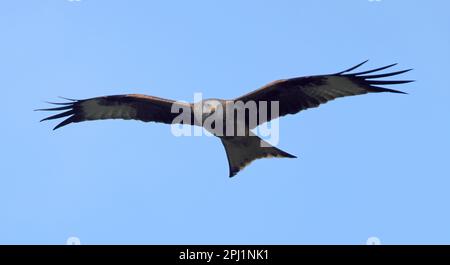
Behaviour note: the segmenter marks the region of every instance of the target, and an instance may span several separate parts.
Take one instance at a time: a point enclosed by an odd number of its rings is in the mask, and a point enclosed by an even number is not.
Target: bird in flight
[[[273,119],[290,114],[295,114],[305,109],[317,107],[322,104],[340,97],[382,92],[405,93],[401,91],[386,88],[381,86],[407,83],[413,80],[385,80],[384,78],[402,74],[412,69],[383,73],[378,73],[397,64],[393,64],[370,70],[358,72],[352,72],[368,61],[366,61],[340,72],[332,74],[299,77],[277,80],[247,94],[231,100],[217,99],[207,99],[194,103],[185,103],[157,97],[139,94],[114,95],[98,97],[80,100],[67,99],[69,102],[57,103],[51,103],[59,106],[53,108],[39,109],[41,111],[62,111],[41,121],[65,118],[54,129],[73,123],[95,120],[110,119],[140,120],[146,122],[155,122],[169,124],[187,124],[203,127],[219,138],[224,146],[229,166],[229,176],[232,177],[254,160],[267,157],[297,158],[292,155],[271,145],[250,131],[256,127]],[[222,121],[223,126],[215,126],[214,122],[207,128],[204,123],[214,115],[220,117],[214,121]],[[180,115],[173,108],[187,109],[186,119],[177,119]],[[247,111],[241,105],[253,102],[256,107]],[[219,111],[227,108],[230,104],[235,107],[232,112]],[[241,128],[243,132],[238,132],[236,128]],[[245,115],[236,115],[240,111]],[[231,133],[226,129],[232,127]]]

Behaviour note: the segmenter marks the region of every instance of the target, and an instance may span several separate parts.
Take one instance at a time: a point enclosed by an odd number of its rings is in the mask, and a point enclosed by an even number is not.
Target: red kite
[[[278,80],[268,84],[259,89],[232,100],[212,99],[203,100],[198,104],[176,102],[171,100],[151,96],[136,94],[105,96],[81,100],[73,100],[63,103],[55,103],[58,107],[39,110],[52,111],[64,111],[41,121],[62,118],[66,118],[53,129],[56,129],[71,123],[75,123],[92,120],[111,119],[130,119],[148,122],[156,122],[172,124],[180,114],[172,112],[173,106],[190,110],[189,119],[189,124],[203,126],[203,122],[209,117],[214,114],[219,107],[225,109],[227,104],[239,102],[255,102],[258,113],[245,113],[245,120],[239,119],[232,122],[235,126],[239,123],[246,125],[244,135],[220,135],[216,132],[212,132],[220,138],[225,148],[229,164],[229,177],[233,176],[255,159],[270,157],[283,157],[294,158],[296,157],[269,144],[253,134],[250,130],[267,121],[289,114],[294,114],[306,109],[317,107],[322,104],[340,97],[382,92],[405,93],[397,90],[385,88],[380,86],[408,83],[412,80],[379,80],[383,78],[398,75],[410,71],[410,69],[395,72],[371,74],[394,66],[394,64],[371,70],[354,73],[349,73],[366,62],[334,74],[300,77]],[[273,116],[267,115],[268,119],[264,120],[258,118],[254,124],[249,123],[249,115],[259,116],[261,102],[278,102],[278,113]],[[200,107],[200,118],[195,117],[196,106]],[[267,104],[266,113],[272,113],[272,104]],[[222,115],[224,123],[232,116]],[[226,131],[226,126],[222,129]]]

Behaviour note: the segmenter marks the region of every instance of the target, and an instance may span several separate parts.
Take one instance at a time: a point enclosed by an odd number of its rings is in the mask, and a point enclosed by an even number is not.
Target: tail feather
[[[296,158],[296,156],[290,154],[271,145],[255,135],[249,136],[243,136],[227,137],[221,138],[222,144],[224,145],[228,160],[229,166],[229,177],[233,177],[241,170],[251,163],[253,161],[260,158],[268,158],[275,157],[284,158],[282,157],[291,158]]]

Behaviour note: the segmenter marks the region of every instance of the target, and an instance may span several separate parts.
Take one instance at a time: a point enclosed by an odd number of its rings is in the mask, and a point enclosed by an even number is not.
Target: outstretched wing
[[[140,120],[146,122],[157,122],[169,124],[173,122],[174,118],[187,109],[192,113],[190,104],[178,102],[171,100],[151,96],[136,94],[129,94],[127,95],[118,95],[98,97],[82,100],[71,100],[65,103],[51,103],[62,106],[58,107],[45,109],[39,109],[39,111],[63,111],[60,113],[46,118],[40,121],[51,120],[61,118],[66,118],[54,128],[54,130],[71,123],[93,120],[110,119]],[[172,112],[172,105],[178,112]],[[192,125],[193,119],[189,119]]]
[[[401,74],[410,71],[411,69],[387,73],[367,75],[392,67],[397,64],[392,64],[387,66],[371,70],[355,73],[349,73],[368,61],[363,62],[342,72],[329,75],[323,75],[300,77],[275,81],[266,85],[261,88],[234,100],[246,102],[253,101],[258,105],[258,111],[261,111],[259,102],[263,101],[267,101],[267,114],[268,120],[289,114],[294,114],[306,109],[316,107],[331,100],[341,97],[364,94],[374,92],[381,92],[406,93],[399,91],[382,87],[379,85],[391,85],[412,82],[412,80],[378,80],[381,78],[393,76]],[[271,101],[279,101],[279,116],[271,116]],[[265,122],[266,121],[258,121],[258,125]]]

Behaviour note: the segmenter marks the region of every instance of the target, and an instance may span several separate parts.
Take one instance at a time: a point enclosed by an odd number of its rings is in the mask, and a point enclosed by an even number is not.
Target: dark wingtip
[[[75,102],[55,102],[45,101],[45,103],[56,105],[70,105],[74,103]],[[71,100],[74,101],[76,100]]]
[[[68,118],[64,120],[52,129],[55,130],[59,128],[69,124],[76,121],[74,120],[76,119],[75,116],[72,116],[68,117]]]
[[[41,118],[40,122],[47,121],[47,120],[51,120],[51,117],[47,117],[42,119]]]
[[[78,101],[76,99],[66,98],[67,97],[58,96],[59,98],[71,101]]]
[[[66,111],[64,112],[58,113],[55,115],[50,116],[40,120],[40,122],[67,117],[67,118],[60,123],[55,127],[52,129],[55,130],[63,126],[75,121],[75,117],[72,115],[75,115],[75,108],[74,110],[75,105],[78,101],[74,99],[62,98],[64,99],[72,101],[73,102],[60,103],[48,102],[48,103],[56,105],[60,105],[58,106],[53,108],[37,109],[33,110],[36,111]]]
[[[376,92],[374,93],[381,92],[388,92],[400,94],[408,94],[408,93],[401,91],[387,88],[375,86],[371,86],[366,89],[370,92]]]
[[[74,110],[68,110],[68,111],[57,114],[46,118],[41,121],[43,121],[57,119],[64,117],[69,116],[74,114]]]
[[[348,75],[355,76],[362,75],[370,73],[384,70],[392,67],[398,64],[399,63],[396,63],[392,64],[382,67],[374,69],[372,69],[367,71],[359,72],[350,74]]]
[[[392,72],[382,74],[370,75],[365,75],[360,77],[363,77],[365,79],[374,79],[393,76],[399,75],[410,71],[413,69],[407,69],[405,70],[404,70]]]
[[[336,73],[338,75],[348,72],[349,72],[361,66],[369,61],[369,59],[366,60],[361,63],[357,64],[357,65],[352,67],[340,72]]]
[[[412,80],[371,80],[367,80],[368,83],[372,85],[392,85],[401,84],[410,83],[414,81]]]
[[[68,110],[73,108],[73,105],[69,105],[65,106],[53,108],[39,109],[34,110],[37,111],[55,111]]]
[[[397,90],[389,90],[385,92],[388,92],[400,94],[403,94],[410,95],[406,92]]]

